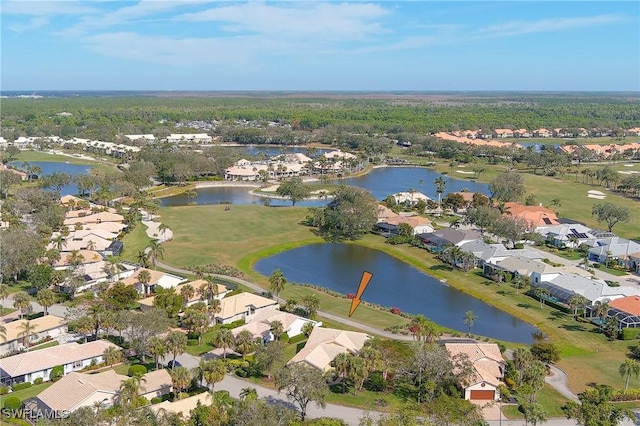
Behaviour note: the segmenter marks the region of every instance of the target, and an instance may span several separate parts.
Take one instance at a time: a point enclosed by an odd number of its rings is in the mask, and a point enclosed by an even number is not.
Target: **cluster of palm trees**
[[[157,268],[157,259],[164,259],[164,249],[161,244],[158,240],[152,239],[149,244],[145,249],[138,251],[136,258],[139,263],[145,267],[149,266],[149,260],[153,266],[154,270]],[[167,227],[160,229],[164,224],[160,224],[159,231],[161,232],[169,228]]]
[[[355,396],[362,389],[366,380],[372,372],[380,368],[382,363],[382,358],[380,352],[376,349],[369,346],[365,346],[356,354],[352,354],[347,352],[338,354],[332,362],[337,378],[336,382],[341,382],[342,386],[342,392],[346,393],[347,380],[350,380],[354,386],[353,391]]]
[[[473,267],[475,266],[476,259],[472,252],[464,251],[459,247],[452,244],[447,244],[441,249],[439,256],[443,261],[449,264],[453,267],[457,267],[467,272]]]

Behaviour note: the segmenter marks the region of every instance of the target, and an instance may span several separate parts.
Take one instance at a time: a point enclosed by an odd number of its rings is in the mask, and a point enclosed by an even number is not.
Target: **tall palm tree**
[[[52,242],[55,246],[58,251],[62,251],[63,248],[66,247],[67,243],[65,236],[61,234],[59,234],[52,238]]]
[[[165,342],[162,338],[156,336],[150,337],[147,347],[147,349],[150,355],[154,358],[157,370],[160,364],[160,359],[166,355],[168,350],[167,346]]]
[[[139,250],[136,256],[136,260],[138,263],[144,267],[148,266],[149,257],[149,253],[145,250]]]
[[[232,332],[228,329],[223,328],[218,330],[215,336],[214,340],[214,344],[218,347],[222,347],[223,351],[223,358],[227,359],[226,358],[226,349],[231,347],[235,343],[234,338]]]
[[[36,299],[39,304],[43,306],[44,310],[44,316],[48,315],[48,308],[53,305],[57,302],[57,296],[55,292],[47,288],[42,288],[44,289],[39,290],[36,295]]]
[[[157,263],[158,258],[163,259],[164,249],[161,244],[156,240],[151,240],[147,248],[153,264],[154,269],[156,269]]]
[[[182,297],[185,306],[188,302],[195,294],[195,289],[189,284],[185,284],[180,290],[180,294]]]
[[[284,333],[284,327],[281,321],[275,320],[276,321],[271,321],[269,324],[270,328],[270,332],[274,335],[275,340],[279,340],[280,336]]]
[[[226,365],[223,360],[215,359],[208,361],[203,376],[203,377],[208,386],[210,386],[212,391],[214,389],[215,383],[219,382],[223,380],[227,372]]]
[[[595,316],[599,318],[600,319],[599,323],[600,329],[602,329],[610,308],[608,301],[598,301],[595,305],[596,309],[595,310]]]
[[[474,312],[470,310],[465,313],[465,315],[463,319],[464,324],[468,324],[468,336],[471,337],[471,331],[473,326],[475,322],[478,319]]]
[[[135,375],[121,382],[117,400],[119,405],[127,409],[133,409],[137,408],[138,396],[141,391],[145,390],[143,383],[147,382],[141,375]]]
[[[550,294],[549,290],[547,288],[543,287],[537,287],[534,292],[537,298],[538,297],[540,301],[540,308],[543,309],[545,298],[549,296]]]
[[[29,321],[25,321],[24,323],[20,325],[20,330],[21,330],[18,334],[18,338],[22,338],[23,344],[28,352],[29,349],[31,338],[37,336],[37,333],[35,332],[36,326]]]
[[[171,331],[167,336],[165,342],[168,350],[173,356],[172,370],[174,370],[176,357],[181,354],[184,353],[187,347],[187,336],[183,333],[179,331]]]
[[[568,301],[568,305],[573,309],[573,314],[574,318],[576,318],[578,309],[582,307],[584,308],[587,305],[588,301],[584,296],[579,295],[575,295]]]
[[[138,282],[142,284],[143,286],[143,293],[148,293],[147,288],[149,284],[151,279],[151,275],[149,271],[142,269],[138,274],[137,278]]]
[[[442,206],[441,197],[445,190],[447,181],[441,176],[437,178],[436,178],[434,182],[436,186],[436,192],[438,196],[438,205],[441,210]]]
[[[206,276],[205,283],[203,283],[198,290],[202,300],[206,300],[208,304],[211,304],[218,294],[218,287],[214,280],[214,278],[210,276]]]
[[[336,374],[341,378],[342,384],[342,393],[344,394],[346,391],[346,377],[348,369],[349,361],[350,354],[346,353],[340,353],[333,359],[333,366]]]
[[[287,280],[280,269],[275,269],[272,273],[269,278],[270,286],[271,290],[276,293],[276,301],[280,302],[279,301],[279,296],[280,292],[284,289],[287,283]]]
[[[620,366],[618,371],[621,376],[625,377],[625,392],[628,388],[631,375],[633,374],[636,379],[640,376],[640,363],[632,359],[626,359]]]
[[[13,296],[13,307],[21,311],[20,317],[23,318],[25,314],[29,312],[31,308],[30,299],[29,294],[24,291],[17,291]]]
[[[114,364],[122,361],[123,357],[122,351],[117,348],[112,346],[105,349],[103,353],[103,359],[106,364],[110,367]]]
[[[7,284],[4,284],[0,283],[0,313],[4,313],[4,301],[7,297],[9,294],[9,288]]]
[[[182,391],[188,388],[191,382],[191,376],[189,372],[186,368],[181,366],[175,369],[176,370],[172,369],[170,373],[172,379],[173,385],[178,391],[179,399],[181,399],[182,395]]]
[[[222,308],[222,302],[218,299],[213,298],[211,301],[207,306],[207,313],[209,314],[211,321],[215,321],[216,315],[221,312]]]
[[[243,360],[246,360],[246,355],[252,352],[254,348],[254,339],[252,334],[247,330],[243,330],[236,336],[235,343],[236,350],[242,354]]]

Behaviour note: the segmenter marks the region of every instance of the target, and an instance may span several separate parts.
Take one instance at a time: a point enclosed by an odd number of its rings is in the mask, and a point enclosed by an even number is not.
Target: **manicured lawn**
[[[2,311],[0,313],[0,317],[7,315],[16,311],[16,309],[11,308],[3,307]]]
[[[32,386],[26,389],[24,389],[14,392],[13,392],[8,395],[18,397],[21,401],[25,401],[27,399],[35,397],[37,395],[53,384],[53,382],[46,382],[41,384]],[[1,401],[5,398],[0,398]],[[1,402],[0,406],[2,406]]]
[[[546,414],[548,418],[557,417],[565,417],[564,412],[560,409],[569,401],[546,383],[537,395],[536,401],[542,405],[547,410]],[[524,419],[523,413],[518,410],[518,405],[507,405],[502,407],[502,411],[506,418],[511,419]]]
[[[628,272],[619,270],[618,269],[608,268],[603,265],[602,265],[598,268],[597,269],[615,276],[624,276],[628,274]]]
[[[32,351],[39,350],[59,345],[59,342],[58,342],[54,340],[54,341],[47,342],[43,344],[36,346],[31,347],[29,350]]]
[[[150,239],[147,235],[146,232],[147,227],[139,222],[134,230],[125,235],[122,241],[124,245],[124,249],[121,255],[121,259],[133,262],[138,262],[137,256],[139,252],[145,249],[149,245]]]
[[[328,394],[326,400],[327,403],[336,404],[361,408],[369,409],[373,411],[382,411],[387,412],[398,411],[406,406],[406,403],[392,393],[381,393],[369,391],[365,389],[358,391],[357,395],[353,395],[353,388],[347,387],[347,392],[343,394],[341,389],[341,385],[333,385],[333,391]]]
[[[162,185],[156,186],[147,191],[155,198],[159,198],[171,196],[179,194],[195,188],[195,183],[190,183],[184,186],[170,186]]]

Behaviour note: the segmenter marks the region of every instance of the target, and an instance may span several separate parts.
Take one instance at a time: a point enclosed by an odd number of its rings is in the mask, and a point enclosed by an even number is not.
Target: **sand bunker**
[[[618,171],[618,173],[622,174],[629,175],[640,173],[640,171]]]
[[[603,192],[595,190],[590,190],[589,189],[588,194],[592,195],[596,195],[600,196],[605,195]]]
[[[587,194],[588,198],[593,198],[602,200],[606,198],[606,196],[605,195],[601,195]]]
[[[473,175],[475,173],[470,171],[456,170],[457,173],[465,174],[469,174]]]

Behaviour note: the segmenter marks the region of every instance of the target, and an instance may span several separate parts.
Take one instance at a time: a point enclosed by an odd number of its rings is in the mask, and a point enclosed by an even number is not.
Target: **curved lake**
[[[361,300],[389,307],[398,307],[404,312],[424,315],[440,325],[463,332],[469,330],[463,322],[465,312],[472,310],[478,318],[472,329],[472,333],[511,342],[531,343],[535,328],[509,314],[487,304],[447,285],[407,264],[379,251],[356,245],[332,243],[310,245],[284,252],[257,262],[254,269],[263,275],[268,276],[279,267],[290,282],[309,283],[319,285],[344,294],[355,293],[363,271],[368,270],[373,276]]]
[[[70,164],[61,162],[32,161],[28,162],[30,166],[38,166],[41,170],[40,176],[50,175],[57,171],[74,176],[86,174],[91,170],[92,166],[83,164]],[[60,195],[76,195],[78,192],[77,186],[72,183],[61,188]],[[17,161],[10,163],[14,168],[22,170],[23,162]]]
[[[464,189],[474,192],[479,192],[489,195],[488,184],[446,176],[428,168],[412,167],[400,167],[395,166],[377,168],[362,176],[333,181],[337,184],[341,183],[359,187],[369,190],[378,200],[382,200],[391,194],[408,190],[412,188],[432,198],[437,200],[436,188],[434,182],[438,177],[444,177],[446,183],[445,194],[460,191]],[[242,187],[214,187],[197,189],[198,196],[193,200],[199,205],[228,203],[236,204],[263,205],[266,198],[255,196],[249,193],[252,188]],[[179,206],[186,205],[189,200],[182,194],[164,198],[160,200],[163,206]],[[308,200],[295,204],[299,206],[321,206],[327,203],[323,200]],[[291,201],[271,199],[270,205],[277,206],[291,206]]]

